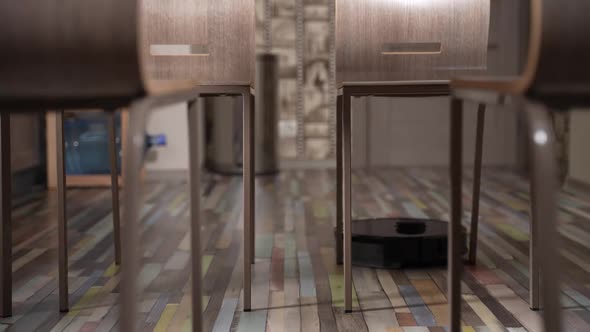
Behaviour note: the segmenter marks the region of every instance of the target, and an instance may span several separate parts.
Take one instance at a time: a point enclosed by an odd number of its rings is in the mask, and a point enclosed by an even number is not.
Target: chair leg
[[[343,107],[342,113],[343,119],[342,129],[343,157],[343,210],[342,212],[344,224],[344,286],[345,312],[352,312],[352,271],[351,248],[352,241],[351,224],[352,219],[351,196],[352,187],[351,178],[351,96],[343,93],[342,99]]]
[[[141,291],[138,285],[137,278],[139,271],[140,259],[139,240],[141,232],[139,225],[139,210],[141,190],[140,185],[140,174],[143,164],[143,156],[145,145],[145,117],[150,108],[149,102],[141,101],[132,105],[129,114],[129,125],[126,135],[123,165],[123,180],[124,186],[123,197],[124,207],[123,211],[124,229],[123,234],[124,238],[122,251],[124,264],[122,264],[121,299],[121,322],[120,331],[137,332],[137,296]]]
[[[251,244],[253,237],[251,236],[254,219],[254,210],[255,206],[254,195],[254,176],[255,168],[254,157],[255,153],[254,146],[254,129],[255,120],[254,111],[250,106],[250,101],[251,95],[249,91],[242,94],[243,118],[243,187],[244,231],[244,248],[243,265],[244,271],[243,282],[244,296],[243,311],[251,311],[251,262],[253,245]]]
[[[56,111],[56,151],[57,173],[58,229],[58,258],[59,266],[58,270],[59,286],[59,297],[60,311],[65,312],[69,310],[68,295],[68,252],[67,247],[68,243],[67,232],[66,201],[66,186],[64,142],[63,117],[63,111]]]
[[[255,264],[255,230],[256,228],[254,207],[252,210],[251,224],[250,237],[250,242],[251,248],[250,254],[251,264]],[[253,165],[256,158],[255,147],[256,143],[254,125],[255,127],[255,114],[252,123],[252,127],[251,131],[253,136],[253,141],[251,144],[253,150],[251,151],[252,155],[252,161]],[[250,95],[250,110],[254,115],[256,110],[255,105],[255,95]],[[256,173],[255,167],[252,165],[254,174]],[[255,196],[252,196],[253,201]]]
[[[541,272],[539,266],[538,246],[539,244],[538,223],[539,221],[537,196],[535,195],[537,183],[534,180],[532,172],[529,181],[530,203],[530,219],[529,230],[530,234],[529,239],[529,306],[531,310],[540,310],[542,306],[540,294],[541,290]],[[529,113],[527,108],[528,104],[524,103],[525,111],[528,120]],[[531,141],[530,145],[531,149],[535,149],[534,141]],[[534,130],[529,122],[529,129],[530,131]],[[531,159],[531,168],[533,162]]]
[[[121,261],[121,248],[120,225],[119,194],[118,172],[117,161],[116,134],[116,112],[114,110],[108,113],[109,119],[108,129],[109,133],[108,143],[109,147],[110,166],[111,184],[112,206],[113,229],[115,252],[115,264],[120,265]]]
[[[532,210],[533,217],[530,223],[535,225],[535,237],[531,236],[531,243],[531,254],[534,250],[538,255],[531,255],[531,259],[539,269],[543,282],[542,288],[532,289],[530,293],[539,291],[543,302],[545,331],[561,331],[561,307],[559,281],[560,266],[559,235],[557,227],[557,208],[556,204],[557,172],[555,159],[554,142],[555,137],[547,108],[539,104],[527,103],[525,109],[529,124],[530,150],[531,154],[530,163],[530,173],[532,184],[531,198],[534,203]],[[535,288],[539,285],[538,274],[530,272],[531,286],[536,283]],[[531,295],[531,299],[535,299],[535,296]],[[543,258],[537,260],[538,256]]]
[[[450,332],[461,332],[461,285],[463,264],[462,257],[462,244],[463,240],[462,231],[462,155],[463,101],[452,97],[451,104],[450,141],[450,167],[451,189],[451,219],[449,223],[448,254],[448,296],[450,311]]]
[[[338,96],[337,99],[336,122],[336,164],[336,230],[335,234],[336,242],[336,261],[340,266],[343,262],[343,228],[342,211],[343,207],[342,182],[343,179],[342,164],[342,96]]]
[[[483,138],[485,123],[485,111],[486,107],[484,103],[478,106],[476,137],[476,146],[474,162],[474,168],[472,204],[472,217],[471,221],[469,253],[468,263],[471,265],[475,265],[477,260],[477,241],[478,233],[479,211],[480,189],[480,185],[482,165],[483,143]]]
[[[0,216],[2,219],[0,222],[0,264],[0,293],[0,317],[7,317],[12,316],[12,232],[11,211],[12,207],[11,194],[11,169],[10,112],[1,112],[0,115],[0,208]]]
[[[199,119],[198,100],[189,103],[188,114],[189,152],[189,176],[190,198],[190,220],[191,242],[192,300],[192,304],[193,332],[198,332],[202,331],[202,294],[201,289],[202,285],[201,262],[200,216],[200,174],[199,147],[200,141],[199,134]]]
[[[538,247],[540,243],[539,240],[538,227],[539,217],[537,213],[538,202],[535,194],[533,193],[537,190],[535,181],[531,178],[529,183],[530,189],[530,202],[531,206],[530,211],[531,214],[529,228],[530,233],[529,240],[529,306],[531,310],[540,310],[542,306],[541,305],[540,290],[541,292],[541,281],[539,265]]]

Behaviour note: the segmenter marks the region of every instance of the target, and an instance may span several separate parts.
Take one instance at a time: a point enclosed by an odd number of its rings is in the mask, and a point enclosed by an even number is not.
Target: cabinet
[[[101,111],[92,112],[86,111],[78,113],[87,119],[88,123],[82,126],[81,130],[68,133],[68,127],[72,125],[72,116],[76,116],[76,112],[66,112],[64,116],[65,120],[64,126],[66,141],[65,151],[66,155],[66,186],[71,187],[109,187],[111,183],[110,176],[108,172],[108,146],[106,140],[101,139],[101,135],[107,133],[106,120],[109,115]],[[55,115],[49,112],[46,117],[47,182],[50,189],[56,188],[56,148]],[[128,111],[120,111],[119,116],[118,137],[120,138],[117,146],[120,146],[120,160],[125,152],[123,148],[128,121]],[[80,142],[75,136],[85,135],[81,147]],[[85,155],[91,157],[84,160],[75,161]],[[98,164],[106,165],[106,170]],[[101,127],[101,118],[105,124]],[[76,149],[84,149],[77,152]],[[118,180],[121,184],[121,176]],[[121,165],[118,172],[122,170]],[[98,172],[92,174],[93,170]]]

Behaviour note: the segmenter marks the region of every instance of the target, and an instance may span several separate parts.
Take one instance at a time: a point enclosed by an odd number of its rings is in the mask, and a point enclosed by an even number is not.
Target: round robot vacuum
[[[378,218],[372,219],[353,220],[352,225],[352,264],[360,266],[387,268],[423,267],[442,266],[447,265],[447,257],[448,221],[407,218]],[[466,243],[466,229],[462,226],[462,243]],[[463,253],[468,252],[465,244]]]

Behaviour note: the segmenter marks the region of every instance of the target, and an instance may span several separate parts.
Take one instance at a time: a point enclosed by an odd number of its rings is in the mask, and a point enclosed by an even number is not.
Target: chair
[[[199,96],[194,81],[148,80],[144,74],[144,64],[141,59],[138,38],[140,29],[139,6],[137,0],[106,0],[72,1],[25,0],[17,2],[0,2],[0,41],[5,49],[11,50],[0,55],[0,136],[2,188],[0,201],[2,213],[0,257],[2,263],[0,277],[1,304],[0,313],[9,316],[11,304],[11,281],[10,194],[9,113],[57,110],[58,160],[58,195],[61,201],[58,208],[59,234],[59,289],[60,309],[64,311],[68,309],[65,191],[63,156],[62,110],[86,108],[101,109],[111,112],[120,107],[130,107],[129,128],[125,142],[126,150],[124,158],[124,239],[123,246],[121,331],[137,331],[135,316],[137,288],[135,280],[138,270],[138,226],[139,174],[143,161],[145,116],[152,108],[174,103],[187,102],[194,106]],[[196,111],[188,113],[189,138],[191,211],[191,262],[193,275],[200,276],[201,263],[200,252],[199,200],[198,127]],[[198,277],[193,279],[192,290],[199,300],[193,303],[193,331],[201,331],[201,285]],[[251,112],[246,112],[246,123],[251,123]]]
[[[244,257],[250,257],[244,260],[243,272],[244,290],[243,307],[244,311],[251,311],[251,268],[250,263],[254,263],[255,228],[254,213],[255,200],[254,189],[254,146],[254,122],[249,117],[254,113],[255,51],[255,0],[178,0],[175,5],[157,0],[146,0],[145,5],[145,19],[142,51],[146,60],[148,76],[161,80],[198,78],[194,86],[202,96],[237,96],[241,98],[244,115],[243,129],[244,215]]]
[[[450,94],[449,79],[457,74],[478,72],[486,69],[490,0],[413,1],[409,0],[377,1],[342,0],[336,2],[336,78],[339,89],[337,103],[337,193],[336,242],[337,261],[344,261],[344,272],[345,312],[352,310],[351,225],[352,220],[351,197],[351,98],[356,97],[378,96],[401,97],[423,97],[446,96]]]
[[[0,94],[2,155],[2,221],[1,225],[2,241],[0,276],[1,280],[0,317],[12,316],[12,261],[10,163],[10,113],[56,109],[56,141],[59,239],[58,246],[59,268],[60,311],[69,310],[68,297],[67,216],[66,216],[63,121],[63,109],[68,108],[101,105],[109,115],[109,143],[115,248],[115,264],[121,264],[120,238],[119,203],[114,122],[116,109],[124,99],[137,93],[141,88],[134,85],[140,74],[132,67],[123,66],[111,57],[100,58],[95,52],[106,46],[101,39],[101,34],[125,28],[121,22],[98,32],[90,23],[78,26],[67,21],[78,14],[75,6],[65,3],[52,22],[49,18],[50,2],[39,4],[30,0],[17,3],[3,2],[0,6],[2,21],[1,41],[10,51],[1,56]],[[111,14],[114,1],[88,18],[93,23],[100,22]],[[125,33],[108,42],[123,44],[135,37],[132,33]],[[76,31],[70,40],[63,38],[58,25],[59,20],[64,31]],[[71,47],[82,42],[87,37],[88,49],[76,49]],[[79,58],[80,61],[60,61],[60,57]],[[35,22],[24,26],[19,23],[30,20]],[[93,3],[90,9],[97,9],[98,4]],[[122,57],[132,55],[122,52]]]
[[[531,210],[530,277],[531,308],[543,300],[545,331],[559,331],[561,327],[559,276],[560,249],[557,228],[556,194],[557,176],[553,143],[555,139],[549,114],[575,107],[588,107],[590,91],[590,65],[584,61],[590,57],[590,43],[587,33],[589,26],[585,13],[590,9],[590,3],[581,1],[531,0],[530,9],[529,47],[525,69],[519,77],[467,78],[457,78],[452,81],[451,122],[452,226],[455,230],[461,218],[461,177],[460,160],[462,152],[460,127],[462,122],[463,100],[490,103],[501,103],[506,96],[514,98],[527,117],[530,152]],[[452,250],[453,264],[450,284],[459,285],[462,271],[457,254],[457,244],[453,238]],[[452,308],[458,312],[453,326],[458,326],[460,317],[458,287],[451,287],[456,301]],[[539,279],[543,281],[542,288]]]

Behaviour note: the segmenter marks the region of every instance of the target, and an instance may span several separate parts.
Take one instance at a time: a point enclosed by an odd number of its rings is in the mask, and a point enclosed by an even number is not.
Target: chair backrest
[[[459,74],[486,70],[490,12],[490,0],[337,0],[336,5],[336,62],[337,82],[418,80],[439,79],[448,79]]]
[[[138,48],[138,13],[137,0],[20,0],[16,1],[0,1],[0,84],[0,102],[16,102],[20,101],[33,102],[37,100],[47,101],[116,99],[127,98],[142,94],[144,90]]]
[[[201,84],[213,84],[254,83],[255,63],[255,0],[144,0],[142,50],[147,66],[147,77],[155,79],[185,79],[196,80]]]
[[[584,0],[531,0],[531,19],[529,56],[524,76],[529,80],[528,93],[541,98],[568,98],[577,96],[586,99],[585,104],[590,105],[590,42],[590,1]]]

